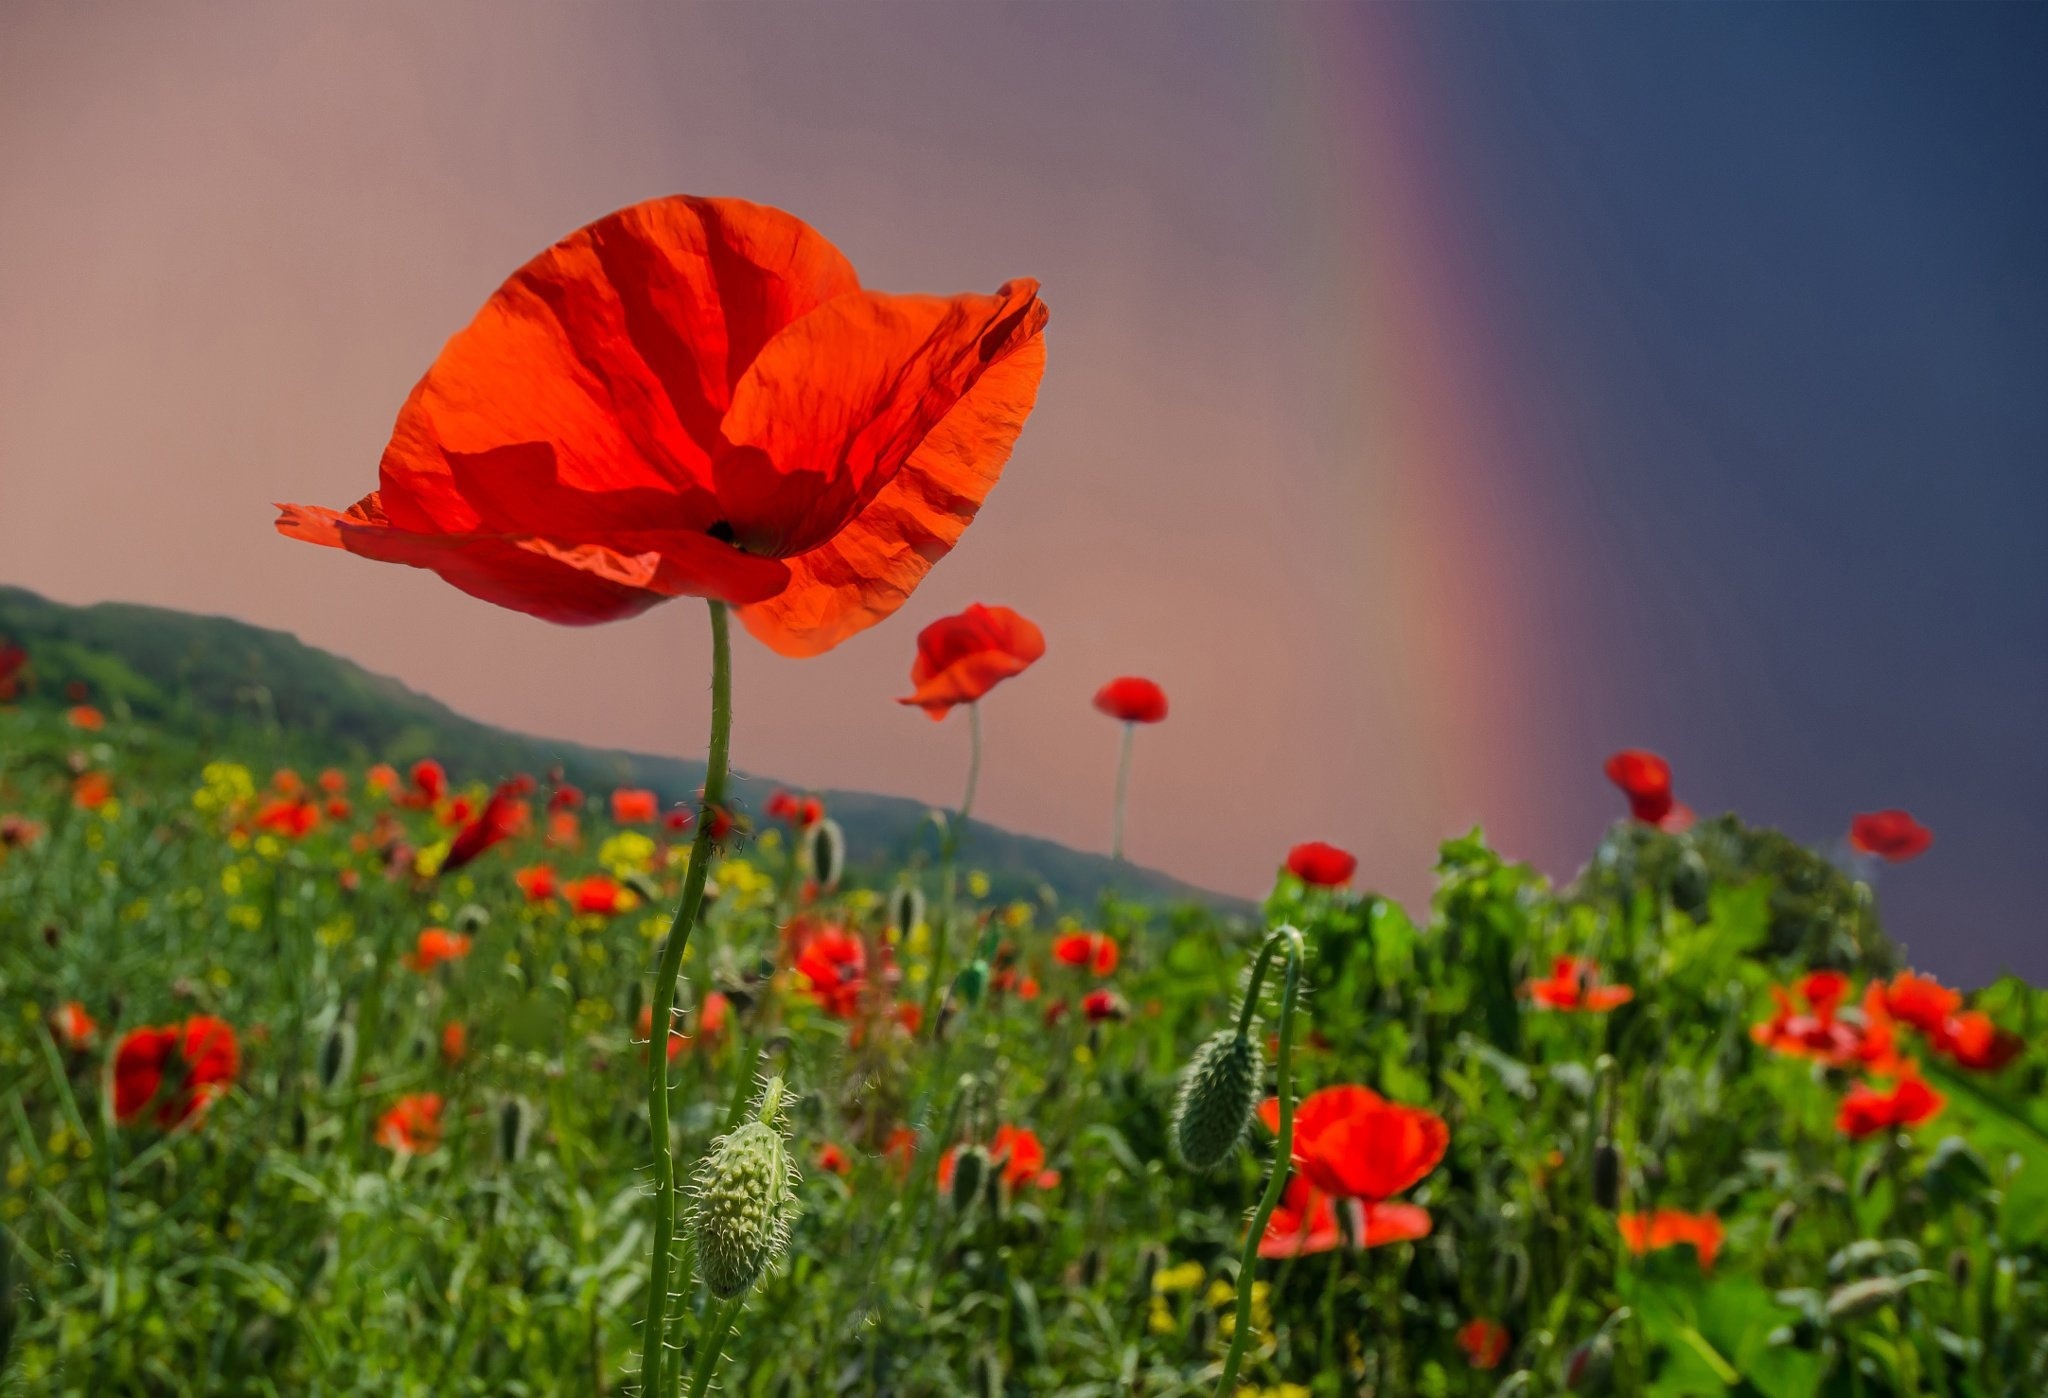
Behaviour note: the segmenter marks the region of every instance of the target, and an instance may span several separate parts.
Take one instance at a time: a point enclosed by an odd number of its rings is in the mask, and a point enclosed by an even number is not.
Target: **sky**
[[[560,629],[476,602],[427,575],[289,542],[270,530],[274,500],[345,505],[371,487],[396,408],[438,349],[514,266],[584,221],[671,192],[743,196],[804,217],[882,290],[954,293],[1036,276],[1052,312],[1040,405],[979,520],[897,617],[816,660],[787,661],[739,640],[735,761],[791,783],[958,800],[967,730],[900,707],[918,627],[976,600],[1015,606],[1046,629],[1046,659],[990,696],[978,814],[1016,829],[1106,849],[1118,732],[1087,700],[1113,674],[1149,674],[1173,697],[1169,721],[1139,734],[1126,847],[1133,858],[1221,891],[1258,894],[1291,843],[1325,838],[1358,852],[1363,884],[1424,899],[1436,842],[1478,823],[1508,853],[1569,877],[1621,807],[1599,764],[1624,744],[1665,752],[1688,805],[1740,813],[1832,849],[1855,811],[1904,805],[1937,831],[1928,856],[1877,875],[1887,921],[1922,965],[1965,981],[2048,970],[2036,882],[2048,833],[2048,86],[2048,6],[971,4],[457,4],[5,6],[0,33],[0,577],[69,602],[134,599],[289,629],[493,723],[602,744],[700,755],[708,711],[705,612],[687,600],[607,628]]]

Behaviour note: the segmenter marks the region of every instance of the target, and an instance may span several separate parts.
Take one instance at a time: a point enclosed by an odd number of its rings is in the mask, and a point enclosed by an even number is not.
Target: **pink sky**
[[[69,601],[136,599],[283,627],[494,723],[597,743],[700,754],[706,715],[703,609],[686,601],[609,628],[562,630],[470,600],[422,572],[374,565],[273,535],[272,500],[346,504],[370,487],[393,413],[435,351],[514,265],[573,227],[632,200],[674,191],[735,195],[787,208],[823,231],[883,290],[953,292],[1035,275],[1051,307],[1050,365],[1037,412],[980,520],[897,618],[818,660],[791,663],[740,640],[735,758],[744,769],[803,783],[956,800],[967,732],[899,707],[918,627],[973,600],[1013,605],[1045,627],[1048,657],[990,699],[980,814],[1013,828],[1106,849],[1117,732],[1087,700],[1114,673],[1146,673],[1172,694],[1172,720],[1140,735],[1127,844],[1132,858],[1215,888],[1255,894],[1292,841],[1322,837],[1358,850],[1365,882],[1418,894],[1439,838],[1483,817],[1505,846],[1567,872],[1612,804],[1595,775],[1607,743],[1600,697],[1569,692],[1572,550],[1503,446],[1540,456],[1539,431],[1512,420],[1455,224],[1427,188],[1427,95],[1410,92],[1394,18],[1323,31],[1313,8],[1255,25],[1243,8],[491,5],[8,7],[0,45],[0,577]]]

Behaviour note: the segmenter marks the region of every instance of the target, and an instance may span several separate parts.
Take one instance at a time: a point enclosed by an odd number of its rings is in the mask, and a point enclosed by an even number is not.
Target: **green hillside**
[[[97,704],[136,715],[208,752],[224,751],[252,760],[275,756],[307,764],[385,761],[401,764],[432,755],[458,780],[492,781],[514,772],[542,773],[559,766],[569,781],[592,792],[637,785],[654,789],[666,803],[692,799],[704,777],[702,761],[600,748],[500,729],[465,717],[436,700],[281,632],[229,619],[132,604],[68,606],[16,587],[0,586],[0,638],[23,646],[34,658],[30,701],[61,702],[69,684],[82,680]],[[1112,889],[1126,896],[1204,902],[1230,913],[1249,905],[1104,857],[973,821],[968,846],[970,865],[987,873],[998,897],[1057,898],[1063,905],[1089,905]],[[904,798],[831,790],[819,792],[847,832],[850,860],[857,868],[913,865],[935,853],[936,832],[926,805]],[[800,773],[742,778],[734,784],[739,804],[756,813],[775,786],[804,787]]]

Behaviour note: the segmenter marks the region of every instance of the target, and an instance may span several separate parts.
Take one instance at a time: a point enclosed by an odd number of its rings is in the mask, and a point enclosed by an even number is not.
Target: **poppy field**
[[[476,598],[558,624],[602,624],[684,597],[705,606],[712,702],[702,790],[578,789],[562,772],[462,770],[431,757],[345,750],[253,724],[224,744],[145,717],[0,639],[0,1393],[1303,1395],[1511,1394],[1998,1395],[2048,1392],[2048,994],[2011,979],[1967,994],[1911,969],[1879,921],[1878,877],[1908,879],[1935,836],[1903,810],[1848,814],[1829,848],[1689,809],[1664,758],[1627,748],[1584,777],[1616,788],[1615,822],[1570,879],[1549,879],[1470,831],[1445,840],[1427,906],[1398,906],[1335,843],[1274,841],[1272,887],[1252,910],[1108,894],[1089,903],[998,895],[969,838],[981,773],[981,707],[1031,675],[1059,621],[978,603],[903,637],[908,691],[865,697],[886,718],[966,724],[974,755],[917,859],[858,865],[828,800],[782,789],[750,809],[729,784],[747,729],[731,676],[732,629],[798,658],[888,623],[989,498],[1039,393],[1050,312],[1028,278],[983,296],[894,296],[867,289],[822,235],[776,209],[682,196],[635,205],[579,230],[513,273],[403,403],[373,491],[345,511],[282,505],[285,537],[430,572]],[[1077,721],[1122,725],[1112,855],[1149,725],[1173,720],[1161,685],[1125,675],[1072,698]]]

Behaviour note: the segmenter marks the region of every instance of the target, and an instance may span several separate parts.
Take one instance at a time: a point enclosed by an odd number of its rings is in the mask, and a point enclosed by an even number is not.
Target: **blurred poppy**
[[[447,780],[445,771],[439,763],[432,759],[422,759],[414,764],[409,773],[410,789],[407,803],[422,807],[429,807],[441,801],[447,790]]]
[[[1640,749],[1624,749],[1610,756],[1604,766],[1605,773],[1611,782],[1621,790],[1629,802],[1632,817],[1642,823],[1657,825],[1669,816],[1674,806],[1671,767],[1660,755]]]
[[[600,874],[593,874],[580,879],[559,884],[559,893],[576,913],[612,916],[636,906],[637,900],[632,893],[610,877]]]
[[[27,651],[20,646],[0,640],[0,702],[10,702],[19,694],[21,678],[26,672],[29,657]]]
[[[536,865],[518,869],[513,879],[529,903],[545,902],[554,897],[557,890],[556,877],[553,868],[547,865]]]
[[[336,796],[344,794],[348,787],[348,779],[346,773],[337,768],[330,767],[325,769],[319,774],[318,783],[321,790],[327,795]]]
[[[1293,1161],[1317,1188],[1336,1197],[1382,1202],[1414,1185],[1436,1168],[1448,1147],[1449,1133],[1445,1121],[1432,1111],[1390,1103],[1369,1088],[1341,1084],[1311,1093],[1299,1103],[1294,1119]],[[1268,1098],[1259,1109],[1260,1119],[1278,1133],[1278,1100]]]
[[[851,1162],[842,1149],[835,1144],[827,1142],[820,1147],[816,1157],[817,1168],[823,1172],[843,1176],[849,1175],[851,1168]]]
[[[1083,997],[1082,1008],[1085,1018],[1091,1023],[1101,1023],[1107,1021],[1125,1019],[1128,1015],[1128,1008],[1121,996],[1112,990],[1104,988],[1091,991]]]
[[[114,800],[113,781],[104,772],[89,771],[79,774],[74,781],[72,797],[73,805],[81,809],[100,811]]]
[[[375,1132],[376,1143],[401,1154],[418,1154],[433,1150],[441,1141],[444,1100],[440,1094],[428,1092],[405,1095],[379,1117]]]
[[[404,965],[414,971],[424,973],[441,964],[464,958],[469,954],[473,942],[470,936],[431,926],[419,933],[414,950],[401,958]]]
[[[326,802],[324,808],[326,814],[329,819],[338,822],[346,820],[352,812],[352,807],[346,799],[339,797],[330,797]]]
[[[720,991],[710,991],[698,1011],[696,1032],[691,1034],[676,1026],[675,1021],[681,1018],[680,1010],[673,1019],[667,1047],[667,1056],[671,1061],[700,1040],[710,1043],[722,1034],[729,1018],[730,1006],[728,997]],[[652,1006],[643,1006],[639,1018],[638,1037],[644,1041],[651,1041],[653,1022]]]
[[[1510,1333],[1500,1322],[1486,1318],[1473,1318],[1461,1326],[1456,1335],[1456,1344],[1467,1356],[1473,1368],[1481,1370],[1491,1370],[1497,1367],[1506,1356],[1512,1343]]]
[[[526,803],[517,796],[518,786],[513,781],[499,784],[488,799],[483,810],[457,834],[441,867],[441,873],[449,873],[464,867],[490,848],[513,836],[526,826],[531,814]]]
[[[1999,1028],[1982,1011],[1967,1011],[1945,1019],[1937,1032],[1930,1037],[1931,1047],[1962,1067],[1975,1071],[1991,1072],[2004,1068],[2024,1050],[2024,1040],[2018,1035]]]
[[[458,827],[468,824],[474,816],[475,810],[470,798],[458,796],[447,802],[437,813],[437,818],[443,826]]]
[[[1636,1255],[1681,1245],[1690,1245],[1695,1249],[1701,1271],[1710,1270],[1725,1239],[1725,1230],[1718,1217],[1710,1213],[1695,1214],[1673,1209],[1660,1208],[1648,1213],[1624,1213],[1617,1215],[1616,1222],[1625,1246]]]
[[[1105,933],[1069,933],[1057,937],[1052,944],[1052,954],[1055,961],[1067,966],[1091,969],[1097,976],[1107,976],[1117,969],[1120,954],[1117,943]]]
[[[1861,853],[1879,857],[1889,862],[1905,862],[1925,852],[1933,843],[1933,833],[1904,810],[1889,809],[1881,811],[1856,815],[1851,822],[1850,841],[1852,848]]]
[[[1838,972],[1823,969],[1804,976],[1792,992],[1774,985],[1770,990],[1777,1008],[1771,1020],[1751,1027],[1752,1040],[1783,1055],[1812,1058],[1831,1066],[1843,1066],[1858,1059],[1863,1045],[1862,1027],[1840,1017],[1838,1011],[1848,992],[1847,978]],[[1803,1014],[1796,1006],[1795,996],[1809,1007]]]
[[[1882,991],[1886,1010],[1895,1018],[1927,1034],[1938,1034],[1947,1019],[1961,1008],[1962,998],[1959,992],[1943,986],[1936,979],[1905,970],[1897,973]]]
[[[1093,703],[1099,711],[1126,723],[1158,723],[1167,716],[1168,702],[1163,689],[1151,680],[1133,676],[1124,676],[1108,681],[1095,695]]]
[[[917,639],[917,656],[910,673],[914,694],[898,699],[900,704],[921,706],[933,720],[943,719],[954,705],[977,702],[999,683],[1022,672],[1045,654],[1045,641],[1041,629],[1011,609],[974,604],[961,613],[936,620],[922,629]]]
[[[577,810],[582,804],[584,798],[581,789],[565,782],[555,784],[546,806],[549,813]]]
[[[559,810],[549,813],[545,843],[553,847],[574,846],[580,842],[580,819],[573,810]]]
[[[266,802],[256,811],[255,824],[261,829],[293,839],[302,838],[318,826],[321,812],[313,803],[290,797],[283,797]]]
[[[662,821],[664,829],[673,834],[678,834],[689,830],[695,823],[693,814],[685,808],[677,807],[665,813]]]
[[[200,1114],[234,1079],[240,1067],[239,1045],[232,1027],[217,1017],[201,1015],[177,1025],[131,1030],[117,1045],[113,1066],[115,1119],[119,1124],[133,1123],[154,1101],[156,1125],[168,1130]]]
[[[365,787],[372,795],[389,796],[398,790],[400,779],[394,767],[384,763],[378,763],[369,768],[365,775]]]
[[[794,970],[802,977],[813,1000],[829,1014],[842,1018],[853,1017],[865,985],[866,963],[865,949],[859,939],[836,926],[823,926],[809,933],[804,939],[794,964]]]
[[[64,1004],[50,1016],[50,1024],[53,1032],[66,1048],[75,1050],[88,1046],[96,1037],[98,1027],[79,1001],[73,1000]]]
[[[1334,1250],[1344,1243],[1344,1232],[1339,1222],[1336,1203],[1330,1196],[1319,1190],[1302,1174],[1293,1172],[1288,1179],[1281,1197],[1269,1217],[1258,1247],[1258,1256],[1270,1259],[1304,1256]],[[1346,1201],[1346,1206],[1356,1214],[1359,1207],[1355,1201]]]
[[[1046,1154],[1040,1138],[1029,1128],[1005,1124],[998,1127],[987,1148],[991,1163],[996,1166],[1004,1184],[1014,1191],[1029,1185],[1044,1189],[1056,1188],[1061,1179],[1060,1172],[1044,1169]],[[953,1176],[956,1151],[949,1147],[941,1156],[938,1166],[938,1184],[942,1191],[950,1191]]]
[[[466,1025],[459,1021],[450,1021],[444,1025],[440,1042],[440,1051],[443,1062],[451,1066],[460,1062],[467,1055],[468,1043],[468,1033]]]
[[[38,842],[45,831],[41,823],[25,816],[11,813],[0,816],[0,849],[18,849],[27,848]]]
[[[613,820],[621,824],[646,824],[655,822],[659,809],[658,798],[652,790],[623,788],[614,791],[611,796],[610,806]]]
[[[91,705],[79,705],[70,709],[67,714],[67,720],[72,727],[85,731],[99,731],[105,728],[105,719],[101,711]]]
[[[380,466],[380,488],[346,512],[282,505],[278,528],[291,537],[432,570],[471,595],[559,623],[586,624],[625,618],[678,594],[726,599],[756,636],[784,655],[815,655],[892,613],[960,536],[994,483],[1031,408],[1043,367],[1045,310],[1030,280],[1011,281],[990,296],[898,297],[861,289],[852,266],[818,234],[787,213],[739,201],[676,196],[637,203],[576,231],[519,268],[445,347],[404,405]]]
[[[1908,1071],[1888,1092],[1860,1082],[1852,1085],[1841,1101],[1836,1120],[1837,1129],[1853,1139],[1862,1139],[1881,1132],[1919,1124],[1936,1115],[1946,1103],[1944,1097],[1924,1083],[1915,1072]]]
[[[1547,1009],[1566,1011],[1605,1012],[1632,1001],[1634,990],[1626,985],[1594,985],[1597,969],[1589,959],[1565,956],[1554,957],[1550,977],[1529,982],[1525,988],[1533,1001]]]
[[[1348,884],[1355,874],[1357,863],[1355,856],[1340,848],[1321,841],[1311,841],[1295,845],[1286,856],[1286,868],[1294,877],[1311,886],[1335,888]]]
[[[295,797],[301,794],[304,789],[304,781],[295,770],[288,767],[276,770],[272,775],[271,786],[274,791],[285,797]]]

